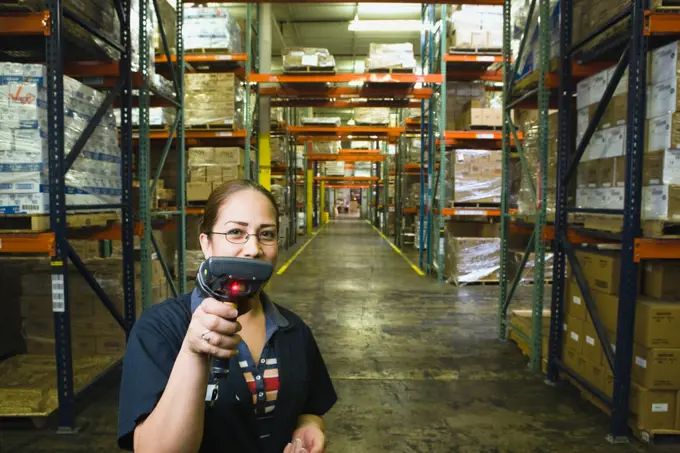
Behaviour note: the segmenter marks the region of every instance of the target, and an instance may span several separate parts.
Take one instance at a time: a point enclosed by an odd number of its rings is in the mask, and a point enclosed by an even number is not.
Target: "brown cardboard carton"
[[[587,281],[591,289],[611,294],[618,294],[619,288],[620,266],[620,254],[616,253],[587,251],[585,250],[577,250],[576,255],[580,262]]]
[[[187,149],[188,156],[187,161],[188,166],[199,166],[213,164],[215,159],[214,148],[210,147],[195,147]]]
[[[651,297],[668,299],[669,298],[680,298],[680,260],[650,260],[644,262],[643,274],[644,294]]]
[[[642,189],[642,209],[643,207],[642,218],[645,220],[657,220],[680,221],[680,185],[655,185],[651,186],[644,186]]]
[[[597,182],[596,186],[602,188],[622,187],[625,186],[625,157],[612,157],[589,162],[596,167],[597,178]]]
[[[227,182],[238,179],[241,179],[245,177],[244,166],[230,165],[221,167],[222,169],[222,181]]]
[[[207,166],[209,167],[205,167],[206,171],[206,181],[209,182],[222,182],[222,167],[218,166]]]
[[[642,300],[637,303],[635,322],[635,343],[648,348],[680,348],[680,302],[667,302],[651,300]]]
[[[583,352],[583,338],[582,334],[584,321],[567,315],[563,327],[563,340],[566,348],[571,349],[578,353],[581,356]]]
[[[676,416],[675,425],[674,429],[680,431],[680,391],[677,392],[676,407]]]
[[[675,391],[668,391],[650,390],[639,385],[631,382],[629,406],[630,412],[636,415],[636,425],[638,429],[674,429],[675,423],[676,402],[677,396]]]
[[[570,348],[565,348],[563,352],[563,361],[566,366],[571,369],[579,375],[582,376],[584,371],[581,368],[582,362],[580,361],[581,355],[577,352]]]
[[[635,344],[634,351],[632,374],[632,379],[639,384],[651,390],[675,390],[680,389],[680,349],[647,349]]]
[[[585,320],[586,316],[586,310],[585,303],[577,284],[573,278],[568,280],[568,288],[566,304],[566,312],[568,315],[581,320]]]
[[[599,390],[604,391],[606,381],[606,377],[605,368],[601,365],[584,358],[582,363],[584,374],[583,372],[583,377],[595,387]]]
[[[95,341],[97,354],[105,355],[108,354],[113,354],[113,355],[121,353],[125,351],[125,336],[121,334],[122,335],[113,335],[97,336]]]
[[[233,147],[219,147],[215,149],[215,164],[222,165],[245,165],[245,151],[243,148]]]
[[[186,184],[186,192],[187,201],[206,201],[209,197],[212,190],[212,186],[211,183],[194,183],[190,182]]]
[[[599,364],[603,364],[603,349],[592,321],[589,316],[586,322],[584,322],[583,331],[583,356],[592,363]]]
[[[658,117],[649,119],[646,124],[646,142],[645,153],[651,153],[666,150],[670,148],[677,148],[680,144],[680,112],[666,114]]]
[[[645,153],[643,156],[643,185],[680,184],[680,149],[670,149]]]
[[[605,373],[603,393],[612,399],[613,393],[614,377],[610,367],[607,363],[603,364]]]
[[[190,166],[188,175],[189,177],[188,182],[207,182],[207,166]]]
[[[610,102],[600,123],[599,127],[603,129],[625,124],[627,116],[627,107],[628,95],[624,93],[612,97]]]

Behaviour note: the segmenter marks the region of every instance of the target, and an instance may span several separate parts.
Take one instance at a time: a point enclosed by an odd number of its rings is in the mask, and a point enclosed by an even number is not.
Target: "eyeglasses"
[[[219,235],[223,235],[230,242],[236,244],[245,244],[251,236],[257,237],[260,244],[268,246],[278,244],[282,238],[278,237],[276,233],[272,231],[264,231],[257,234],[253,234],[237,229],[233,229],[227,232],[210,232],[210,234]]]

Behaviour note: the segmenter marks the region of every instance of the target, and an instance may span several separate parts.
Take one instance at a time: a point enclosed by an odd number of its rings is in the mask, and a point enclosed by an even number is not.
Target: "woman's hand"
[[[293,435],[294,443],[288,445],[284,451],[284,453],[294,453],[298,452],[305,453],[323,453],[325,449],[325,435],[320,427],[315,423],[309,423],[303,425],[295,431]]]
[[[236,320],[239,312],[230,305],[208,297],[197,307],[192,316],[184,342],[183,348],[194,354],[206,357],[211,356],[225,359],[237,356],[237,347],[242,338],[236,333],[241,330],[241,326]]]

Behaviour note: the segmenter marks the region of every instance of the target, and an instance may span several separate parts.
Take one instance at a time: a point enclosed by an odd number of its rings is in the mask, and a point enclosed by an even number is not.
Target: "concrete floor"
[[[294,310],[310,324],[326,360],[339,395],[339,402],[327,417],[329,453],[484,452],[628,452],[649,450],[638,444],[611,446],[605,442],[609,418],[584,401],[566,384],[557,389],[547,387],[539,376],[527,371],[525,359],[514,346],[497,341],[497,286],[439,287],[431,278],[421,277],[363,220],[334,221],[312,241],[283,275],[274,277],[269,292],[276,301]],[[84,428],[79,435],[58,436],[49,430],[37,431],[25,425],[4,424],[0,433],[0,452],[114,452],[117,421],[117,374],[112,374],[95,387],[85,399],[80,418]]]

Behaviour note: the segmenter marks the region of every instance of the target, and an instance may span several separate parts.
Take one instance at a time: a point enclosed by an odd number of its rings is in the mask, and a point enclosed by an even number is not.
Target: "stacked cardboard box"
[[[15,278],[14,293],[20,302],[22,321],[22,333],[25,344],[25,350],[28,354],[53,355],[55,350],[53,311],[51,289],[51,275],[48,262],[43,259],[22,259],[21,263],[14,263]],[[109,354],[122,354],[125,349],[125,336],[123,331],[84,279],[75,269],[71,269],[69,275],[69,307],[71,319],[71,343],[74,356]],[[104,259],[93,258],[86,261],[86,265],[120,314],[124,314],[124,299],[122,279],[122,266],[120,260],[112,258]],[[156,303],[169,298],[169,291],[159,261],[153,260],[152,267],[153,302]],[[137,316],[141,314],[140,277],[140,264],[135,263],[135,295]]]
[[[680,264],[675,261],[651,261],[645,264],[641,277],[643,293],[638,299],[636,308],[630,410],[635,416],[635,427],[643,430],[658,429],[680,429],[676,414],[680,386],[680,290],[677,279],[672,277],[680,270]],[[568,280],[565,298],[565,317],[563,337],[564,352],[563,357],[565,364],[571,368],[611,398],[613,391],[613,377],[592,320],[586,308],[583,296],[573,276]],[[583,268],[585,278],[594,300],[595,310],[606,334],[606,340],[615,353],[619,296],[620,254],[579,250],[576,255]]]
[[[237,147],[220,147],[214,148],[204,147],[188,148],[188,164],[187,201],[194,202],[207,200],[211,192],[217,187],[225,182],[245,178],[245,150]]]
[[[371,177],[373,163],[369,162],[357,162],[353,165],[355,166],[354,172],[354,176],[359,177]]]
[[[471,102],[476,101],[482,104],[480,106],[486,106],[485,99],[485,92],[484,85],[480,83],[453,82],[447,83],[446,110],[447,130],[457,130],[459,125],[464,124],[464,119],[466,116],[466,108],[472,105]]]
[[[491,150],[457,149],[455,153],[455,159],[451,159],[446,182],[446,190],[453,193],[453,202],[458,203],[488,203],[495,204],[500,203],[502,180],[502,155],[501,151]],[[454,178],[452,182],[450,175],[454,171]]]
[[[509,320],[509,332],[511,339],[518,343],[521,349],[530,356],[532,345],[530,340],[533,334],[533,329],[532,310],[522,309],[512,310]],[[542,313],[541,333],[542,341],[542,348],[541,355],[544,366],[547,361],[549,344],[551,313],[549,309],[545,309]]]
[[[285,139],[282,137],[270,137],[270,142],[271,162],[276,163],[287,164],[286,153]]]
[[[218,49],[233,53],[243,52],[243,42],[241,30],[237,22],[229,12],[227,8],[205,7],[185,7],[183,33],[185,49],[189,51],[193,50]]]
[[[301,120],[301,124],[303,125],[316,126],[314,125],[332,127],[336,127],[340,126],[342,121],[340,117],[303,117]]]
[[[405,69],[414,70],[416,66],[416,62],[412,43],[382,44],[370,43],[369,55],[365,62],[365,66],[368,71],[375,71],[393,69]]]
[[[502,33],[503,27],[502,6],[489,6],[465,5],[454,8],[449,20],[448,31],[448,47],[458,49],[502,49],[503,37]]]
[[[335,141],[325,142],[318,142],[314,141],[316,142],[312,142],[311,151],[314,154],[338,154],[339,150],[339,142]]]
[[[186,73],[185,78],[185,124],[189,126],[203,125],[230,126],[235,129],[241,127],[243,123],[245,91],[234,73]]]
[[[358,108],[354,110],[354,119],[356,124],[363,125],[375,125],[373,124],[388,125],[390,122],[390,108]]]
[[[448,282],[458,285],[483,281],[497,281],[500,264],[500,244],[498,224],[456,221],[448,221],[444,235],[444,274]],[[437,240],[433,247],[438,248]]]
[[[472,100],[465,105],[463,113],[454,120],[454,128],[457,130],[467,130],[477,128],[494,128],[502,126],[502,108],[495,108],[483,107],[484,103],[480,100]]]
[[[513,37],[512,35],[514,56],[516,59],[520,41],[523,39],[523,36],[526,31],[528,39],[525,50],[519,63],[519,71],[517,76],[519,78],[523,77],[537,69],[539,66],[541,51],[539,36],[539,15],[536,10],[533,15],[531,23],[527,23],[528,17],[528,13],[531,3],[525,0],[513,0],[511,5],[513,25]],[[559,56],[560,27],[559,16],[559,0],[550,0],[549,8],[550,10],[549,26],[550,40],[550,47],[549,60]]]
[[[345,176],[344,162],[340,161],[332,161],[328,162],[325,162],[324,166],[325,166],[327,176]]]
[[[49,213],[48,174],[48,156],[47,111],[45,107],[47,100],[47,77],[45,65],[0,63],[0,163],[0,213],[9,214]],[[120,203],[121,193],[120,160],[121,156],[113,113],[109,110],[91,136],[66,176],[66,203],[86,205]],[[92,117],[104,99],[104,95],[68,77],[64,77],[64,148],[70,151],[87,125],[87,119]]]
[[[326,71],[335,69],[335,61],[334,56],[329,53],[328,49],[320,48],[306,48],[298,47],[287,49],[283,56],[283,65],[284,71],[291,71],[296,69],[307,68]]]

